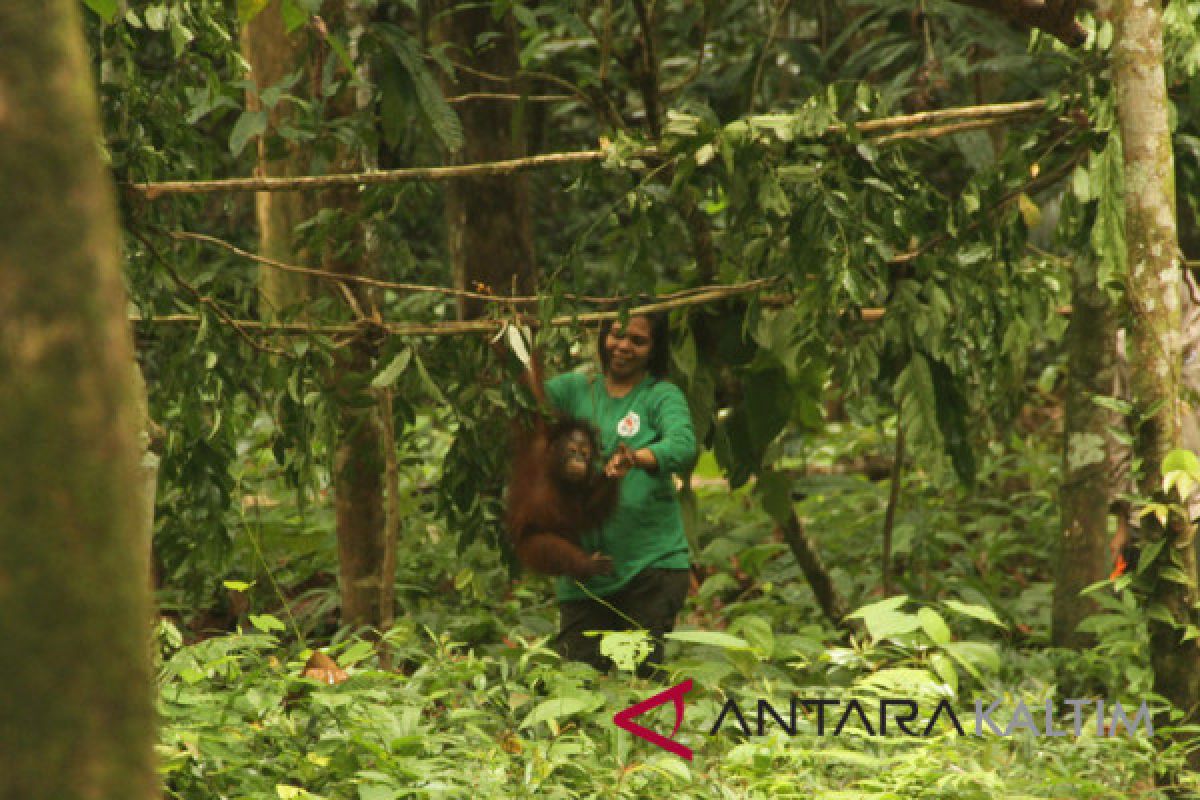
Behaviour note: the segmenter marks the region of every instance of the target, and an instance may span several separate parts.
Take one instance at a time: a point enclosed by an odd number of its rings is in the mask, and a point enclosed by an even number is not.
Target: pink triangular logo
[[[693,681],[689,678],[683,682],[667,689],[643,701],[616,713],[613,720],[617,726],[641,738],[689,761],[693,759],[693,750],[673,740],[632,721],[636,717],[669,701],[674,703],[676,719],[674,728],[671,733],[672,737],[679,731],[684,715],[684,703],[683,696],[693,688]]]

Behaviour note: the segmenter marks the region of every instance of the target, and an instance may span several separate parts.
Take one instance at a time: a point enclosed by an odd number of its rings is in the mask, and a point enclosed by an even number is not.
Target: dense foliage
[[[813,686],[832,692],[983,695],[1148,697],[1145,631],[1131,593],[1097,589],[1096,647],[1068,654],[1046,648],[1057,517],[1063,317],[1074,259],[1095,258],[1114,298],[1123,286],[1122,178],[1108,63],[1112,24],[1084,14],[1089,40],[1076,50],[956,3],[877,1],[491,4],[496,21],[511,13],[520,45],[513,126],[536,153],[605,148],[604,162],[539,171],[531,177],[541,290],[537,318],[595,309],[574,296],[648,296],[767,279],[766,289],[672,311],[673,378],[686,390],[707,455],[700,476],[721,486],[685,495],[702,581],[690,604],[672,668],[703,687],[690,713],[711,720],[727,696],[783,696]],[[315,331],[275,336],[235,321],[266,317],[253,260],[181,233],[205,233],[253,253],[258,243],[252,194],[122,194],[130,295],[160,461],[154,549],[162,609],[163,769],[174,797],[632,796],[1129,797],[1180,757],[1136,739],[869,739],[682,737],[701,754],[691,769],[611,728],[607,714],[647,695],[644,686],[562,665],[550,650],[549,586],[511,580],[498,529],[504,418],[526,400],[480,336],[369,336],[370,368],[331,386],[329,367],[357,338],[330,326],[355,322],[355,311],[332,289],[277,316]],[[454,3],[373,2],[282,1],[285,22],[321,68],[263,91],[254,109],[238,32],[266,3],[241,0],[85,0],[111,167],[120,183],[251,175],[259,155],[303,147],[320,175],[346,147],[382,169],[447,164],[464,141],[457,105],[441,88],[467,57],[437,39],[437,21]],[[396,625],[383,639],[400,669],[388,670],[371,644],[338,634],[330,481],[336,402],[374,403],[379,389],[392,391],[401,493]],[[450,286],[442,183],[407,182],[363,188],[355,215],[324,208],[296,231],[306,253],[334,245],[387,281]],[[1200,202],[1200,3],[1170,0],[1166,41],[1185,248]],[[861,624],[850,638],[823,618],[776,525],[802,519]],[[898,429],[909,447],[892,536],[899,598],[880,604],[878,556],[889,486],[848,473],[871,457],[891,457]],[[383,322],[436,324],[455,317],[452,297],[387,289],[375,297]],[[872,121],[944,108],[1045,99],[1045,103],[986,127],[978,114],[873,128]],[[576,328],[543,326],[538,340],[555,372],[590,360],[593,345]],[[297,676],[310,648],[328,644],[352,678],[333,688]],[[359,97],[352,113],[332,101],[348,85]],[[269,109],[289,107],[288,125],[272,127]],[[354,221],[371,231],[364,244],[346,235]],[[649,35],[639,14],[648,4],[657,23]]]

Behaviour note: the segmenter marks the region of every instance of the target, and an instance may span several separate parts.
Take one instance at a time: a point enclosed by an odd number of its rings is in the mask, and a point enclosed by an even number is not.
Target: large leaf
[[[927,452],[940,452],[944,449],[938,417],[937,397],[929,362],[921,353],[913,352],[908,363],[900,372],[895,382],[894,395],[900,410],[900,423],[904,428],[908,440]]]
[[[976,467],[974,454],[969,437],[968,415],[969,411],[959,379],[943,363],[927,358],[934,389],[938,428],[942,435],[945,450],[950,457],[955,472],[964,486],[974,486]]]
[[[448,151],[455,152],[462,147],[464,139],[460,120],[445,99],[436,81],[426,68],[416,44],[408,33],[402,29],[386,23],[379,23],[375,28],[383,42],[395,57],[396,61],[405,71],[410,82],[418,108],[434,133]],[[394,89],[400,85],[393,82],[384,86]]]
[[[240,154],[250,139],[263,134],[267,130],[268,119],[266,111],[245,111],[235,124],[230,136],[229,145],[231,153],[236,156]]]
[[[118,0],[84,0],[85,6],[95,13],[106,23],[112,22],[116,15],[118,10]]]

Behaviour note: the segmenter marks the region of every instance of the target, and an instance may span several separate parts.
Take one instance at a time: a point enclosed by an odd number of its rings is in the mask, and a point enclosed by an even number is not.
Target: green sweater
[[[546,382],[547,397],[556,408],[572,416],[591,422],[599,431],[601,452],[606,461],[622,440],[632,451],[648,447],[654,454],[660,467],[653,473],[634,467],[623,479],[616,511],[602,526],[582,534],[581,545],[587,552],[600,551],[612,557],[615,572],[586,581],[586,593],[573,578],[559,578],[556,593],[560,600],[580,599],[591,593],[602,597],[622,589],[634,576],[647,567],[685,569],[689,567],[689,550],[672,475],[692,468],[696,458],[696,442],[688,406],[682,391],[671,383],[648,376],[622,398],[609,397],[602,377],[567,372]]]

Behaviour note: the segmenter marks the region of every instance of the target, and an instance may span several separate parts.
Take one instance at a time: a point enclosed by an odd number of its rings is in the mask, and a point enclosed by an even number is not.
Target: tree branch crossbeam
[[[544,168],[606,161],[613,153],[607,149],[551,153],[484,163],[369,171],[356,173],[283,177],[254,177],[202,180],[188,180],[126,183],[123,188],[152,200],[167,195],[242,192],[314,191],[339,187],[356,187],[421,181],[432,182],[471,178],[505,176]],[[824,134],[845,134],[852,126],[858,133],[870,135],[910,128],[904,135],[872,136],[880,144],[903,139],[933,138],[1000,124],[1045,110],[1048,101],[1039,99],[1011,103],[968,106],[852,123],[838,123],[828,127]],[[648,149],[634,155],[650,158],[658,156],[657,150]],[[955,120],[967,121],[971,124],[934,125]]]

